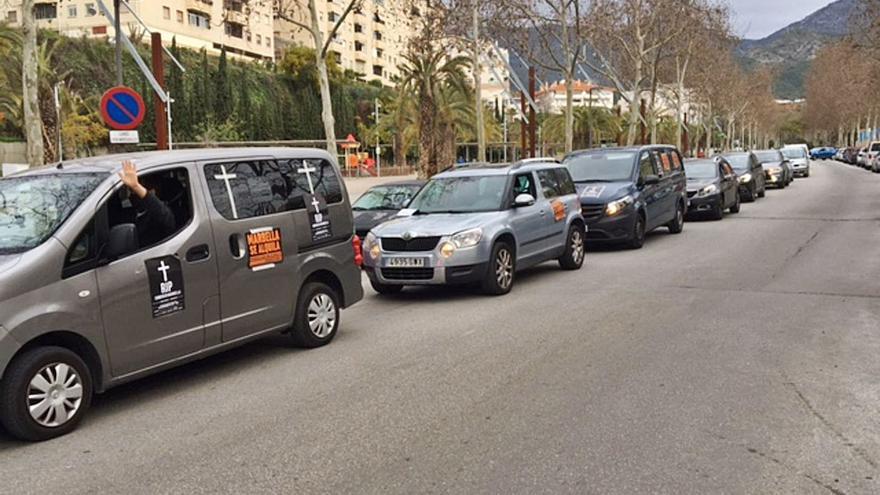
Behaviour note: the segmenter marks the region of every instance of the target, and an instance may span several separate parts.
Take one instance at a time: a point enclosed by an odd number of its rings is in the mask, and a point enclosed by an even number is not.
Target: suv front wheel
[[[585,232],[582,226],[575,224],[570,227],[566,242],[565,250],[563,256],[558,259],[560,265],[563,269],[570,270],[576,270],[581,268],[584,262],[585,256],[585,243],[584,245]]]
[[[512,288],[514,282],[516,261],[514,252],[511,246],[501,240],[494,244],[488,270],[483,285],[483,289],[487,294],[496,295],[503,295],[509,293]]]
[[[43,441],[63,435],[75,429],[89,408],[92,396],[92,376],[87,366],[77,354],[63,347],[48,346],[32,349],[19,356],[10,364],[0,389],[0,421],[11,436],[30,441]]]

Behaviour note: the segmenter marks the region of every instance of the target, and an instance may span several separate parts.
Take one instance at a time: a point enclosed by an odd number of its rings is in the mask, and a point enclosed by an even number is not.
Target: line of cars
[[[463,164],[452,167],[425,182],[392,183],[372,188],[354,203],[354,215],[359,234],[364,234],[364,268],[374,290],[380,294],[395,294],[407,286],[475,284],[489,294],[504,294],[511,291],[517,270],[555,258],[563,268],[578,269],[583,263],[586,243],[616,243],[635,249],[643,247],[648,232],[665,226],[673,235],[683,232],[685,217],[723,218],[724,212],[739,213],[742,204],[765,196],[767,187],[786,188],[797,176],[810,177],[810,164],[806,145],[796,145],[777,150],[731,153],[707,159],[685,160],[674,146],[653,145],[636,147],[591,149],[573,152],[559,162],[553,159],[532,159],[511,164]]]
[[[880,141],[874,141],[863,147],[859,148],[852,147],[842,148],[836,153],[834,158],[840,161],[866,169],[876,173],[880,173]]]

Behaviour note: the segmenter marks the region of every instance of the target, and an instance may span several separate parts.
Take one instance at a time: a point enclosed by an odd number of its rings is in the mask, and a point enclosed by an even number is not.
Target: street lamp
[[[375,97],[374,102],[374,121],[376,136],[376,143],[375,152],[376,158],[377,176],[381,178],[381,158],[379,128],[379,110],[380,106],[379,99]]]

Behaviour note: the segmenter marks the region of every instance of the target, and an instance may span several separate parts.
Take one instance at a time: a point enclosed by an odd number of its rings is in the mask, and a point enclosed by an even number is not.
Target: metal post
[[[537,122],[535,108],[530,106],[529,121],[530,158],[536,157],[536,138]],[[533,102],[536,96],[536,71],[534,67],[529,67],[529,94]]]
[[[503,161],[506,162],[508,161],[508,128],[506,108],[507,102],[505,97],[502,101],[502,109],[503,131]]]
[[[168,150],[168,124],[166,120],[166,104],[158,94],[154,94],[154,107],[157,150]],[[160,87],[165,88],[163,54],[161,36],[160,32],[153,32],[151,36],[152,60],[152,71],[157,82]]]
[[[375,147],[377,177],[381,177],[381,158],[380,139],[378,131],[379,121],[379,102],[377,97],[374,100],[375,105],[374,110],[374,121],[376,128],[376,149]]]
[[[59,84],[56,84],[53,89],[56,114],[57,147],[58,151],[58,156],[57,158],[59,162],[63,161],[63,147],[62,132],[61,105]]]
[[[519,158],[521,159],[525,157],[527,153],[527,132],[526,125],[527,127],[526,110],[527,112],[525,92],[520,91],[521,101],[521,117],[520,127],[521,141],[520,154]]]
[[[122,86],[124,83],[123,77],[122,54],[122,36],[120,14],[120,0],[114,0],[114,18],[115,40],[115,55],[116,75],[117,85]]]
[[[167,131],[167,138],[168,150],[173,150],[172,129],[172,122],[171,103],[174,101],[169,92],[168,94],[168,98],[166,102],[166,109]]]
[[[641,145],[647,144],[647,130],[645,122],[646,116],[646,100],[641,98],[640,105],[640,142]]]

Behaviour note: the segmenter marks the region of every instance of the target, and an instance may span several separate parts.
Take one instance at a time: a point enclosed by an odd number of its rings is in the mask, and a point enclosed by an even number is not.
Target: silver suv
[[[159,152],[94,158],[31,171],[0,180],[0,420],[10,434],[25,440],[43,440],[71,431],[86,413],[94,392],[224,350],[270,332],[287,332],[299,346],[315,347],[330,343],[339,328],[340,310],[362,299],[359,240],[353,235],[353,221],[348,195],[332,157],[321,150],[253,148]],[[134,176],[118,175],[124,159]]]
[[[438,174],[431,179],[398,217],[373,229],[364,240],[365,268],[374,289],[381,294],[395,293],[408,285],[458,284],[479,283],[488,294],[505,294],[512,289],[516,271],[552,259],[557,259],[564,269],[580,269],[585,257],[584,241],[586,230],[574,184],[567,169],[558,163],[521,162],[511,165],[470,165]]]

